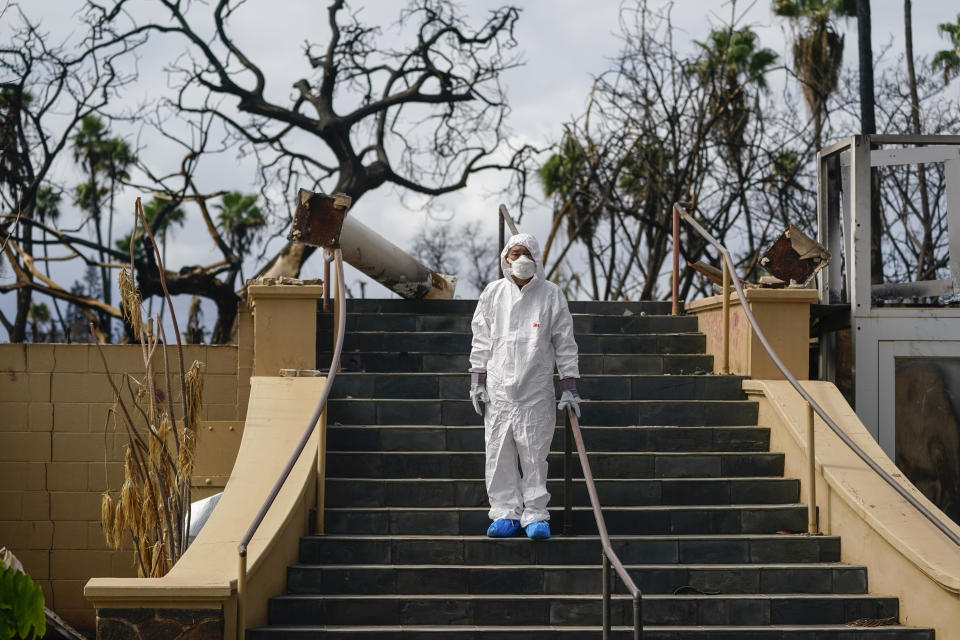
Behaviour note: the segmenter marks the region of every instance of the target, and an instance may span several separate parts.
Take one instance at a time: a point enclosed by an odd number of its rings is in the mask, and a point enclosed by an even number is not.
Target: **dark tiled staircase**
[[[287,591],[269,602],[270,626],[248,631],[249,640],[362,639],[469,639],[600,638],[600,545],[578,463],[573,474],[573,537],[564,536],[562,428],[558,429],[550,459],[552,540],[532,542],[523,537],[496,541],[483,536],[488,522],[483,477],[483,430],[468,398],[471,301],[419,302],[383,300],[350,302],[342,373],[337,378],[328,413],[326,535],[302,538],[299,564],[288,568]],[[806,529],[806,507],[799,503],[799,481],[783,478],[783,456],[769,451],[769,430],[757,426],[757,405],[744,399],[739,377],[706,375],[713,367],[694,317],[671,317],[666,303],[571,303],[579,347],[584,439],[613,546],[642,591],[645,640],[829,640],[838,639],[931,640],[933,631],[897,626],[898,600],[867,594],[867,568],[840,563],[840,539],[791,534]],[[612,609],[615,637],[632,637],[632,602],[617,579]],[[892,619],[882,626],[846,626],[850,621]],[[330,335],[331,317],[320,315],[320,335]],[[318,363],[329,363],[330,353],[320,351]]]

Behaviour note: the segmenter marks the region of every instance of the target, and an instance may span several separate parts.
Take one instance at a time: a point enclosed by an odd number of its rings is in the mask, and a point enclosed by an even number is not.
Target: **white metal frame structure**
[[[935,307],[873,306],[874,297],[924,297],[960,294],[960,136],[862,135],[850,137],[820,151],[818,155],[818,241],[832,253],[833,261],[818,276],[821,304],[850,302],[850,321],[853,345],[854,388],[856,412],[888,455],[895,460],[895,431],[893,411],[895,357],[911,354],[955,357],[960,354],[960,307]],[[949,242],[949,279],[933,281],[871,285],[870,258],[871,220],[871,167],[941,162],[946,175],[946,201]],[[821,340],[821,378],[834,380],[832,336]]]

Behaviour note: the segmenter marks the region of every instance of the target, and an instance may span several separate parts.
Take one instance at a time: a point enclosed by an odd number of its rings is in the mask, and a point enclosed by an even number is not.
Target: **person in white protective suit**
[[[484,417],[485,429],[485,480],[490,506],[489,517],[493,521],[486,534],[491,537],[510,537],[523,528],[529,538],[550,538],[547,475],[547,458],[556,425],[556,409],[571,409],[580,414],[576,382],[579,377],[577,346],[567,300],[558,286],[545,278],[539,245],[530,234],[516,234],[508,240],[500,257],[504,277],[489,284],[481,294],[472,321],[473,340],[470,357],[471,387],[470,395],[477,413]],[[555,365],[560,374],[561,400],[556,406],[553,379]]]

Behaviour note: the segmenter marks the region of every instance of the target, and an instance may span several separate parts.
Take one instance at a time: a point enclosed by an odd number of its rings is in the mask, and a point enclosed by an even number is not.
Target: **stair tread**
[[[428,594],[430,593],[332,595],[324,594],[285,594],[272,597],[273,600],[404,600],[410,599],[443,601],[456,600],[519,600],[591,600],[602,601],[602,595],[597,593],[569,594],[562,593],[554,594],[535,593],[531,594],[505,592],[493,594],[475,593]],[[766,594],[762,593],[696,594],[644,594],[642,599],[663,601],[676,599],[713,601],[721,600],[894,600],[896,596],[878,595],[874,594],[822,593],[800,593],[778,593]],[[620,600],[632,600],[631,594],[611,593],[611,599]]]
[[[666,567],[672,567],[688,569],[720,570],[767,569],[863,569],[864,565],[839,562],[751,563],[693,563],[669,562],[667,563],[623,563],[624,567],[636,569],[662,569]],[[398,563],[362,564],[298,563],[289,565],[291,568],[306,569],[312,568],[361,569],[383,569],[387,568],[408,569],[490,569],[487,565],[460,563]],[[497,565],[496,571],[527,570],[532,568],[550,570],[569,570],[573,569],[596,570],[598,564],[537,564],[533,563],[519,564]],[[407,594],[394,594],[402,597]]]
[[[775,534],[755,533],[733,534],[609,534],[610,541],[696,541],[700,540],[713,541],[734,541],[755,540],[759,541],[782,540],[814,540],[835,541],[840,540],[840,536],[828,535],[809,536],[805,534]],[[494,541],[498,543],[533,543],[522,537],[492,539],[483,534],[467,535],[446,535],[442,534],[425,536],[421,534],[355,534],[334,533],[301,536],[303,540],[329,541],[341,540],[387,540],[438,541],[442,540],[471,541]],[[594,534],[585,534],[570,537],[559,535],[547,540],[539,540],[536,544],[551,544],[552,542],[599,541],[601,536]]]
[[[767,509],[806,508],[806,504],[800,503],[761,504],[749,503],[733,503],[724,505],[696,504],[685,505],[613,506],[605,506],[604,510],[629,511],[658,511],[680,509],[686,510],[695,509],[706,511],[711,510],[736,509]],[[489,511],[489,507],[404,507],[325,507],[329,511],[395,511],[418,512],[456,511]],[[591,506],[573,506],[572,511],[593,511]],[[556,507],[556,511],[561,511],[563,507]]]
[[[795,478],[790,478],[763,476],[717,477],[706,477],[660,478],[594,478],[596,482],[615,483],[678,482],[751,482],[760,481],[799,482]],[[483,478],[418,478],[400,477],[396,478],[376,477],[330,476],[325,476],[325,480],[347,481],[354,482],[394,482],[443,483],[453,481],[468,481],[483,482]],[[581,477],[573,477],[572,483],[585,483],[585,479]],[[551,482],[562,482],[563,478],[548,481]]]
[[[566,625],[392,625],[273,625],[248,629],[248,631],[268,630],[277,632],[303,630],[323,630],[341,632],[371,632],[402,629],[412,631],[434,631],[443,632],[451,630],[478,629],[493,631],[520,631],[532,633],[539,631],[562,631],[566,632],[585,631],[598,631],[601,626]],[[781,631],[842,630],[854,633],[873,633],[877,631],[896,630],[929,631],[933,628],[898,625],[884,625],[868,627],[861,627],[842,624],[812,624],[810,625],[649,625],[644,625],[644,630],[649,632],[660,631],[694,631],[708,629],[714,629],[728,631]],[[611,625],[613,631],[633,631],[633,626]]]

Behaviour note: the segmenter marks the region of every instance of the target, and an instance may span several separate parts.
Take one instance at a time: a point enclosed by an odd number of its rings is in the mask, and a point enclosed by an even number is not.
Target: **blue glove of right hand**
[[[478,415],[484,417],[484,408],[480,403],[488,404],[489,400],[485,385],[486,377],[486,372],[471,372],[471,383],[470,396],[475,410]]]

